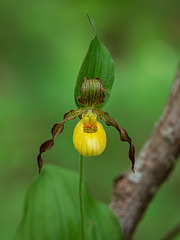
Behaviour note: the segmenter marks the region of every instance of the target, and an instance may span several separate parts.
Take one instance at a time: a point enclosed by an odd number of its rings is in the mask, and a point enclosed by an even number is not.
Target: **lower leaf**
[[[17,231],[15,238],[17,240],[80,240],[80,222],[78,198],[78,174],[68,170],[55,166],[46,166],[31,186],[26,199],[25,208],[23,219]],[[121,232],[119,221],[112,211],[106,205],[95,200],[91,197],[87,190],[85,182],[83,186],[84,196],[85,226],[85,240],[123,240],[124,238]]]

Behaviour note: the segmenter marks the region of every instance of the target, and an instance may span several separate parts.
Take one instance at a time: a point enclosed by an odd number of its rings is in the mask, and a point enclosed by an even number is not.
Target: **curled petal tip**
[[[135,163],[135,148],[133,144],[132,143],[131,139],[129,137],[130,141],[130,146],[129,153],[129,157],[132,163],[132,168],[131,168],[133,173],[135,173],[134,167]]]
[[[49,139],[51,140],[48,140],[41,145],[40,148],[40,153],[38,155],[37,159],[39,170],[39,175],[43,166],[43,161],[41,155],[42,153],[52,148],[54,144],[54,140],[53,139]]]
[[[37,158],[38,165],[39,169],[39,175],[41,171],[43,166],[43,162],[41,156],[41,154],[39,154]]]

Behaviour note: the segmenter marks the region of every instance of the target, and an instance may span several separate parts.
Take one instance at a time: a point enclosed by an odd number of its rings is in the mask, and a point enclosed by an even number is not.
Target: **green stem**
[[[81,240],[85,240],[84,233],[84,219],[83,198],[82,184],[83,182],[83,157],[84,156],[80,155],[79,171],[79,200],[80,214],[81,230]]]

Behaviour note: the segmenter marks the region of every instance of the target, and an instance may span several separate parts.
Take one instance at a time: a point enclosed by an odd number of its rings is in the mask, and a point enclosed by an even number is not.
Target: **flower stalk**
[[[81,232],[81,240],[85,240],[84,229],[84,212],[83,197],[83,180],[84,166],[83,157],[80,153],[79,166],[79,202],[80,216]]]

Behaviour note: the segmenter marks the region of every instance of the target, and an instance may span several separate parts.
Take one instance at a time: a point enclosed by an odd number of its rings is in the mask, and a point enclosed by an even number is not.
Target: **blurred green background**
[[[41,143],[50,138],[50,130],[53,124],[61,121],[64,113],[76,107],[74,101],[74,88],[77,75],[93,35],[92,30],[86,16],[87,10],[96,22],[99,38],[104,43],[111,53],[115,63],[115,80],[110,99],[104,109],[124,127],[132,138],[136,147],[137,153],[150,135],[165,105],[177,68],[180,57],[180,0],[129,1],[107,0],[92,1],[54,0],[36,0],[32,1],[14,0],[0,0],[0,127],[1,131],[0,158],[0,239],[7,240],[11,239],[22,217],[25,195],[31,183],[38,173],[36,158]],[[127,156],[128,144],[120,142],[118,132],[114,129],[106,127],[108,139],[107,147],[104,153],[98,157],[85,159],[85,173],[92,195],[98,199],[108,204],[111,199],[113,180],[122,173],[130,169],[131,164]],[[174,226],[180,222],[180,189],[180,163],[167,182],[163,186],[155,198],[137,229],[133,240],[154,240],[159,239]],[[78,154],[73,147],[72,138],[73,129],[78,120],[66,123],[64,131],[56,140],[54,148],[43,155],[44,162],[56,164],[71,169],[78,170]]]

